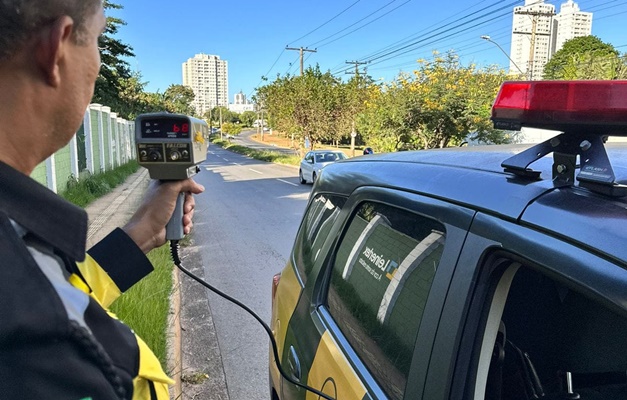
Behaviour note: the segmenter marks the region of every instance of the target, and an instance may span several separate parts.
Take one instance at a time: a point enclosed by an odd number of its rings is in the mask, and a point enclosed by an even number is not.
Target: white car
[[[320,171],[326,166],[337,161],[348,159],[348,158],[342,151],[322,150],[318,150],[314,151],[311,151],[306,154],[303,160],[301,160],[299,171],[299,178],[302,185],[308,182],[315,182],[316,178],[320,175]]]

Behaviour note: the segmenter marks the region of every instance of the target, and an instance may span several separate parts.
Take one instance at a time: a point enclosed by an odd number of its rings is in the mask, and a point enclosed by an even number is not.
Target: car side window
[[[627,318],[621,315],[573,287],[569,287],[545,274],[542,266],[527,265],[512,261],[500,279],[496,291],[504,294],[491,299],[489,323],[485,330],[479,369],[490,373],[480,375],[475,390],[475,398],[507,400],[517,400],[524,392],[525,398],[618,400],[627,398],[627,352],[624,347],[627,334]]]
[[[424,308],[442,253],[445,241],[445,227],[439,222],[401,209],[378,203],[363,203],[353,217],[339,245],[333,265],[326,306],[342,333],[386,394],[393,399],[401,399],[404,393],[414,347]]]
[[[320,194],[314,198],[307,210],[296,239],[294,254],[295,263],[302,282],[306,284],[306,278],[318,257],[324,242],[327,237],[332,226],[346,201],[344,197]]]

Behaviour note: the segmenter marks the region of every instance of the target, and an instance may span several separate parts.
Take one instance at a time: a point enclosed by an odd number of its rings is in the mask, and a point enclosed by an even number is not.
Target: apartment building
[[[582,12],[577,4],[573,0],[569,0],[561,4],[560,11],[554,18],[554,37],[553,50],[552,54],[561,49],[566,41],[578,37],[591,35],[592,29],[592,18],[593,14],[590,12]]]
[[[249,102],[245,94],[241,92],[234,94],[234,102],[231,104],[229,104],[229,110],[233,112],[242,113],[246,111],[255,111],[255,104]]]
[[[542,79],[544,67],[555,52],[561,49],[566,41],[578,37],[590,35],[592,30],[592,13],[580,11],[578,4],[571,0],[561,4],[560,11],[556,16],[554,5],[544,3],[544,0],[525,0],[525,4],[514,8],[510,57],[513,62],[510,62],[510,73],[519,73],[517,66],[523,71],[526,79],[537,80]]]
[[[193,88],[195,96],[193,104],[197,110],[198,114],[202,116],[205,112],[217,106],[221,106],[228,107],[229,103],[228,94],[228,62],[215,55],[201,54],[197,54],[192,58],[182,64],[183,85]]]
[[[517,65],[525,74],[527,79],[541,79],[544,67],[552,54],[552,40],[553,17],[555,14],[555,5],[547,4],[542,0],[525,0],[525,4],[514,8],[512,31],[511,52],[510,73],[518,73]]]

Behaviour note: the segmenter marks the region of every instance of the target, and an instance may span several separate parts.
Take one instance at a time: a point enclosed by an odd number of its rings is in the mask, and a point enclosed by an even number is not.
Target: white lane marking
[[[229,160],[223,157],[223,159],[227,162],[229,162]]]
[[[277,178],[278,181],[294,186],[298,186],[297,184],[281,179],[279,179]]]
[[[231,164],[239,166],[242,166],[242,164],[233,162]]]
[[[258,174],[263,174],[263,173],[254,169],[250,168],[249,169],[249,170]]]

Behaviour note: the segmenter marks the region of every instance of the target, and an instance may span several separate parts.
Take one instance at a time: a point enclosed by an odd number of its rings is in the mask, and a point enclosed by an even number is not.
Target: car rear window
[[[321,194],[315,197],[308,208],[297,236],[294,252],[294,259],[298,273],[304,285],[306,283],[307,277],[317,259],[330,230],[346,200],[344,197]]]
[[[401,209],[378,203],[363,203],[353,217],[339,245],[333,266],[326,305],[334,320],[351,346],[388,396],[398,400],[403,397],[414,347],[424,308],[443,250],[445,239],[445,227],[437,221]]]

